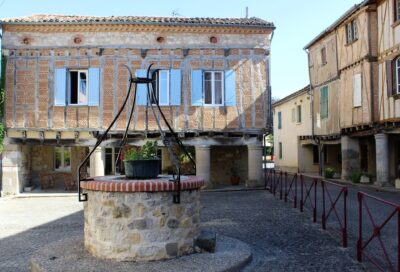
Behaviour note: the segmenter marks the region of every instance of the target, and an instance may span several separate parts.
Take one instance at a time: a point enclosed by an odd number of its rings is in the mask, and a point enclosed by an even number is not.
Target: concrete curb
[[[178,271],[185,272],[200,272],[204,271],[223,272],[234,272],[239,271],[252,261],[252,257],[251,248],[246,244],[236,239],[220,235],[217,235],[217,245],[215,253],[203,253],[193,254],[169,260],[143,263],[137,262],[117,262],[110,260],[104,260],[96,258],[91,255],[84,250],[83,237],[79,236],[66,239],[49,244],[34,253],[30,261],[30,267],[32,272],[49,272],[56,271],[73,272],[77,271],[96,272],[110,271],[123,272],[133,271],[140,272],[159,272],[157,271],[172,272]]]
[[[346,185],[351,186],[357,188],[361,188],[365,189],[374,190],[380,192],[400,193],[400,189],[393,188],[389,187],[379,187],[375,185],[370,184],[366,184],[354,183],[347,181],[339,179],[330,179],[324,178],[320,176],[316,176],[304,174],[302,174],[303,176],[311,178],[322,178],[331,182],[336,183],[340,185]]]

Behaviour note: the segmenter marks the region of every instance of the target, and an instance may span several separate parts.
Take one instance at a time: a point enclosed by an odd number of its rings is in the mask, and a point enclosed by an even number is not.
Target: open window
[[[61,68],[59,69],[55,69],[54,78],[54,106],[80,105],[98,106],[100,99],[100,68],[78,69],[73,69]]]
[[[68,101],[70,105],[87,105],[88,101],[88,89],[87,91],[88,83],[88,71],[86,70],[70,70],[69,73],[69,85],[68,83],[69,91],[69,96]]]

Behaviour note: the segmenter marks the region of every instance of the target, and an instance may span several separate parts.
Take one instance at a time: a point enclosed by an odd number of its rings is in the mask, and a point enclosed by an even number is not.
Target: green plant
[[[157,153],[158,147],[157,142],[155,141],[148,141],[141,147],[134,147],[128,150],[125,154],[125,161],[143,160],[158,159]]]
[[[361,178],[361,176],[368,176],[370,179],[371,177],[372,176],[367,173],[363,171],[355,171],[351,173],[349,177],[352,182],[355,183],[359,183]]]
[[[324,172],[325,179],[326,178],[333,178],[335,173],[335,169],[330,167],[327,167]]]

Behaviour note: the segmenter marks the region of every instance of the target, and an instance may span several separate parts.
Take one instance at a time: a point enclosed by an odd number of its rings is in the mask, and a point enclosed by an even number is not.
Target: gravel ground
[[[304,214],[277,200],[267,191],[240,191],[236,192],[202,192],[202,227],[226,236],[237,238],[251,246],[253,255],[253,261],[244,271],[360,271],[361,267],[351,256],[349,250],[342,249],[329,233],[321,230],[320,226],[311,222],[309,212]],[[34,251],[49,243],[77,235],[82,235],[83,227],[82,203],[79,203],[75,197],[47,197],[45,198],[28,198],[0,199],[0,271],[29,271],[28,265],[30,257]]]

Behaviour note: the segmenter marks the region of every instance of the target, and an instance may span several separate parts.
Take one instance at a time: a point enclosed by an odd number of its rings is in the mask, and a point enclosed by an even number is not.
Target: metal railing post
[[[313,217],[313,222],[316,223],[317,221],[317,187],[318,181],[315,177],[313,180],[314,188],[314,200]]]
[[[300,176],[301,192],[300,207],[300,212],[303,212],[304,200],[304,190],[303,188],[304,184],[304,180],[303,175]]]
[[[348,191],[347,187],[342,190],[344,190],[344,194],[343,198],[344,198],[343,202],[344,208],[344,224],[342,236],[343,242],[343,247],[346,248],[347,248],[348,241],[347,224],[347,201]]]
[[[287,196],[288,192],[287,185],[288,182],[287,177],[287,172],[285,172],[285,186],[284,201],[286,204],[287,200]]]
[[[298,177],[296,173],[294,177],[295,178],[294,182],[295,188],[294,203],[294,208],[297,208],[297,177]]]
[[[359,216],[359,228],[358,233],[357,250],[357,260],[360,262],[362,262],[362,197],[363,197],[361,192],[358,192],[357,194],[358,200],[359,210],[358,208]]]
[[[399,206],[397,210],[398,216],[397,224],[398,226],[398,241],[397,254],[398,252],[397,256],[398,260],[397,261],[397,271],[399,271],[400,272],[400,208]]]
[[[325,198],[325,184],[324,180],[321,180],[322,194],[322,202],[323,206],[322,217],[322,227],[325,231],[326,227],[326,215]]]

